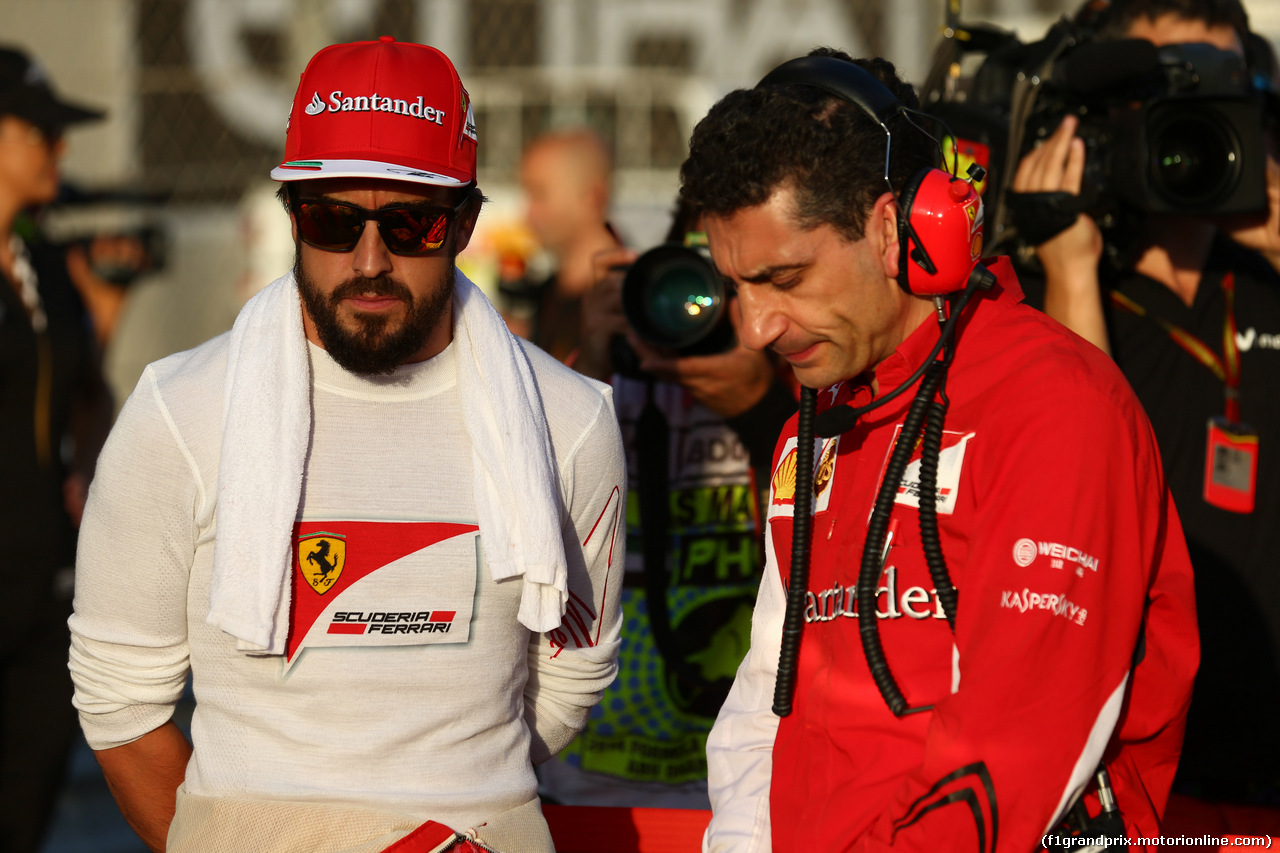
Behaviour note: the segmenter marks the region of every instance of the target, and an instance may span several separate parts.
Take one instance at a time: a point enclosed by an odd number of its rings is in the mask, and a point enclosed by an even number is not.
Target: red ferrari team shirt
[[[780,722],[773,746],[769,785],[773,851],[971,850],[986,853],[1035,850],[1105,759],[1130,836],[1155,836],[1177,762],[1198,653],[1190,564],[1148,421],[1120,372],[1104,354],[1021,302],[1022,293],[1011,273],[1002,271],[1000,285],[979,298],[963,320],[945,390],[950,401],[937,480],[938,521],[949,574],[959,593],[955,632],[949,628],[925,562],[919,535],[919,448],[896,490],[887,558],[877,584],[875,614],[857,612],[857,584],[869,514],[913,394],[908,393],[864,417],[852,431],[817,443],[811,567],[794,711]],[[769,506],[770,570],[789,580],[795,473],[795,418],[778,444]],[[895,718],[871,679],[858,631],[864,618],[876,618],[888,665],[911,708],[932,709]],[[938,324],[928,320],[874,371],[878,390],[896,389],[921,364],[938,337]],[[870,376],[821,391],[819,408],[871,401]],[[733,696],[724,714],[769,712],[734,707]],[[782,620],[781,612],[756,613],[757,620]]]

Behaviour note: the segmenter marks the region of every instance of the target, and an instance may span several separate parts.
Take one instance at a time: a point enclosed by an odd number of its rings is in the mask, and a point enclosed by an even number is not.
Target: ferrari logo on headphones
[[[298,567],[303,577],[316,592],[322,595],[331,589],[341,574],[345,561],[347,544],[344,536],[322,532],[309,534],[297,540],[296,555]]]
[[[957,139],[948,135],[942,139],[945,166],[956,175],[966,175],[970,166],[976,164],[989,172],[991,159],[990,148],[977,142],[961,138]],[[986,190],[987,182],[985,177],[981,180],[974,182],[974,189],[980,194]],[[954,156],[958,153],[958,159]]]

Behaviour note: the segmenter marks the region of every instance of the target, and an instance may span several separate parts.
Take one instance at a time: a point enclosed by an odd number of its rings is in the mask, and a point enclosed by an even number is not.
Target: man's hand
[[[733,417],[747,411],[764,397],[773,380],[773,368],[765,354],[746,349],[739,341],[729,352],[713,355],[680,357],[669,351],[661,351],[641,341],[627,323],[622,306],[623,273],[615,268],[635,262],[638,252],[621,248],[598,253],[592,258],[595,283],[583,297],[581,340],[578,359],[574,366],[580,373],[608,382],[613,372],[609,341],[616,335],[624,335],[640,359],[639,368],[661,380],[681,385],[710,410],[722,417]],[[729,305],[729,315],[736,331],[740,323],[740,311],[735,298]]]
[[[618,248],[596,253],[592,259],[593,285],[583,296],[581,312],[581,328],[579,354],[574,366],[578,372],[604,382],[609,382],[613,371],[610,342],[615,335],[625,334],[628,328],[622,309],[622,291],[623,273],[613,268],[633,263],[638,255],[634,250]]]
[[[66,477],[63,482],[63,495],[64,507],[74,526],[78,528],[81,522],[89,485],[87,477],[80,472],[73,472]]]
[[[174,722],[170,721],[131,743],[94,752],[109,788],[126,820],[150,850],[160,853],[165,850],[167,834],[175,812],[176,789],[182,784],[192,748]]]
[[[67,271],[90,315],[99,346],[105,348],[114,332],[126,293],[124,288],[113,284],[100,277],[95,270],[85,249],[78,245],[72,245],[67,251],[65,256]]]
[[[1025,156],[1019,164],[1012,189],[1016,192],[1066,192],[1077,196],[1081,190],[1085,161],[1085,142],[1074,135],[1079,123],[1075,116],[1067,116],[1056,131],[1045,142]],[[1071,227],[1037,247],[1037,254],[1049,275],[1050,270],[1073,276],[1073,282],[1078,284],[1082,273],[1095,274],[1104,247],[1101,232],[1090,216],[1080,213]]]
[[[721,417],[730,418],[744,413],[763,398],[774,378],[773,367],[764,353],[750,350],[735,339],[734,347],[727,352],[713,355],[678,357],[660,352],[633,340],[633,346],[641,357],[640,368],[663,380],[681,385],[710,410]],[[735,297],[728,305],[729,315],[736,333],[741,321],[741,312]]]
[[[1222,231],[1239,244],[1260,253],[1274,269],[1280,272],[1280,164],[1276,157],[1276,144],[1269,144],[1266,166],[1266,181],[1268,204],[1268,212],[1256,214],[1243,214],[1221,217],[1217,223]]]
[[[1103,350],[1109,352],[1098,277],[1098,266],[1104,248],[1101,231],[1091,217],[1081,212],[1070,227],[1035,248],[1045,272],[1045,312]],[[1079,119],[1068,115],[1050,138],[1025,156],[1019,164],[1012,188],[1016,192],[1066,192],[1077,195],[1081,190],[1085,161],[1085,147],[1083,141],[1075,136]]]

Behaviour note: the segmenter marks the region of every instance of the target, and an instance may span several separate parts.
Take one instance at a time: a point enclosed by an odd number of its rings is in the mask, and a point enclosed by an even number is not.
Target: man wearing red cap
[[[85,516],[70,660],[83,729],[128,820],[155,851],[552,850],[531,767],[571,741],[616,670],[623,477],[621,446],[608,388],[574,373],[510,335],[498,314],[453,264],[470,237],[483,198],[475,185],[476,135],[469,98],[448,58],[433,48],[383,39],[320,50],[303,74],[291,111],[284,162],[272,172],[290,213],[297,250],[295,269],[247,302],[230,333],[148,367],[105,448]],[[169,719],[189,673],[196,699],[190,743]]]

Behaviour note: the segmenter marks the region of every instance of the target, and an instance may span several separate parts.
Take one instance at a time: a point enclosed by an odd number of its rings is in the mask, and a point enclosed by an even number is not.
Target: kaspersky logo
[[[326,112],[384,112],[407,116],[426,121],[442,126],[446,112],[433,107],[424,105],[424,97],[420,94],[414,102],[383,96],[377,93],[366,96],[346,96],[342,90],[335,90],[329,94],[327,99],[322,99],[318,92],[313,92],[313,97],[305,108],[306,115],[317,116]]]

